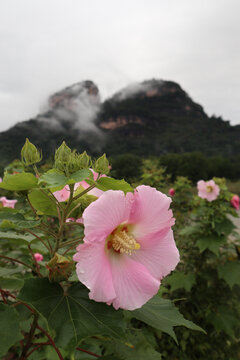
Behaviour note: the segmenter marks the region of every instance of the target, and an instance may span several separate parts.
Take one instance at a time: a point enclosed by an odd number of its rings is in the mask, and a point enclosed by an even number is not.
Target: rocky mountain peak
[[[50,96],[48,100],[49,108],[53,110],[60,107],[68,109],[72,109],[76,103],[76,102],[81,101],[86,98],[91,102],[96,103],[100,103],[99,89],[94,83],[93,81],[87,80],[85,81],[79,82],[72,85],[61,90],[61,91],[57,92]]]

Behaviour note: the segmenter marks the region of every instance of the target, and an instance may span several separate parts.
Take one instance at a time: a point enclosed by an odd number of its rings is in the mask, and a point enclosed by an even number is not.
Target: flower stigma
[[[213,187],[209,185],[207,185],[206,190],[208,193],[212,192],[213,191]]]
[[[140,248],[140,244],[136,242],[135,238],[127,232],[129,231],[125,225],[123,228],[118,229],[114,230],[107,240],[107,248],[109,249],[113,248],[114,251],[121,254],[125,253],[129,255],[136,251],[134,250],[139,250]]]

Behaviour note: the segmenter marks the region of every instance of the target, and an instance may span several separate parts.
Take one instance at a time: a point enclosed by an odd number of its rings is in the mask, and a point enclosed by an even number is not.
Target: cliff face
[[[79,82],[60,91],[49,97],[48,106],[45,112],[30,120],[19,123],[7,131],[0,134],[0,147],[1,163],[6,164],[18,156],[26,137],[42,149],[45,157],[52,153],[64,140],[72,147],[81,151],[86,150],[95,155],[104,151],[109,155],[117,155],[128,152],[140,155],[158,155],[173,152],[181,153],[195,151],[200,151],[209,155],[223,155],[228,156],[240,154],[240,126],[232,126],[227,122],[215,117],[208,117],[201,106],[193,101],[183,89],[177,83],[153,79],[126,87],[101,104],[98,87],[91,81]]]
[[[94,137],[98,137],[98,129],[94,122],[101,105],[99,91],[96,85],[91,81],[83,81],[68,87],[56,93],[49,97],[47,106],[44,112],[38,115],[34,118],[17,124],[5,132],[0,133],[0,153],[1,157],[0,164],[6,164],[19,156],[20,151],[27,137],[37,146],[42,149],[45,157],[49,156],[65,139],[69,145],[80,150],[85,149],[89,151]]]
[[[103,103],[98,120],[99,127],[108,135],[108,140],[104,149],[106,152],[111,148],[111,154],[117,154],[125,152],[129,152],[141,155],[156,155],[165,154],[170,152],[177,153],[200,151],[209,155],[219,155],[230,156],[240,152],[240,126],[230,126],[229,122],[224,121],[220,118],[213,117],[209,118],[200,105],[194,102],[182,88],[176,83],[169,81],[165,81],[149,80],[142,83],[127,87]]]

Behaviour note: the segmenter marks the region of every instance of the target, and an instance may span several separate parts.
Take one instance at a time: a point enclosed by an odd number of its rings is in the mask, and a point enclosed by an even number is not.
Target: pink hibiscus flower
[[[198,192],[198,196],[209,201],[210,202],[217,199],[218,196],[220,192],[220,189],[218,185],[216,184],[215,184],[214,180],[207,181],[200,180],[197,184]]]
[[[153,188],[142,185],[135,190],[134,194],[128,192],[126,197],[122,191],[107,191],[97,200],[89,205],[83,214],[85,229],[84,243],[79,245],[73,258],[77,263],[77,274],[80,281],[87,286],[90,291],[89,296],[93,300],[113,305],[115,309],[121,308],[131,310],[139,308],[157,293],[162,279],[174,269],[179,261],[179,253],[176,247],[171,227],[174,223],[172,211],[168,209],[171,202],[170,198]]]
[[[43,259],[43,255],[39,253],[35,253],[34,256],[35,260],[38,262],[42,261]]]
[[[240,202],[239,197],[238,195],[234,195],[231,200],[230,202],[233,207],[237,210],[239,210],[239,208]]]
[[[1,197],[0,200],[2,203],[3,207],[5,207],[14,208],[16,203],[17,203],[17,200],[10,200],[5,197]]]

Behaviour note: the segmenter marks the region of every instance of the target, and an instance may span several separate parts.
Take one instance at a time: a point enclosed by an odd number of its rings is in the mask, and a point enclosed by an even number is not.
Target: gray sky
[[[201,104],[209,115],[215,114],[220,116],[234,124],[240,124],[240,23],[239,19],[240,9],[240,0],[120,0],[0,0],[0,131],[7,129],[15,123],[35,116],[41,109],[48,95],[64,87],[86,79],[93,80],[99,87],[102,99],[110,96],[116,91],[130,83],[152,78],[176,81],[184,88],[195,101]]]

